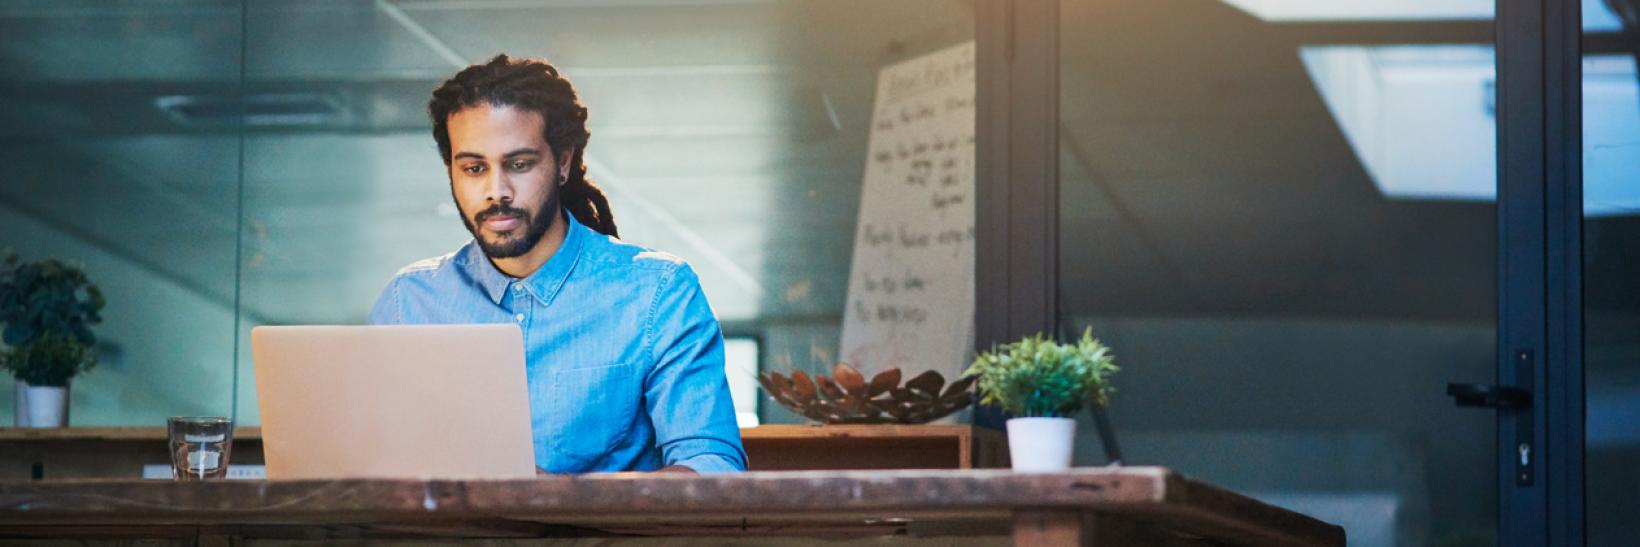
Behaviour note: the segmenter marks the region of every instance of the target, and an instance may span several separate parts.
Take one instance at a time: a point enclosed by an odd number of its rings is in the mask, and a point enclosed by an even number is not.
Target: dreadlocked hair
[[[428,107],[433,126],[433,135],[444,163],[448,166],[452,160],[452,148],[448,131],[448,118],[460,110],[482,104],[512,107],[539,113],[544,119],[544,136],[557,161],[562,150],[573,150],[568,177],[560,188],[560,201],[580,222],[603,234],[619,237],[605,193],[587,177],[583,156],[590,134],[586,125],[588,109],[580,103],[572,84],[546,61],[533,59],[514,59],[501,53],[484,64],[472,65],[460,71],[434,91]]]

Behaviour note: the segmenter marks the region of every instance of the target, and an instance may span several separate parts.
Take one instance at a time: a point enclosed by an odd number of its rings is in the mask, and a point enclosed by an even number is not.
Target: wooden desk
[[[1054,474],[1021,474],[1000,470],[856,472],[769,472],[711,476],[621,474],[549,477],[508,481],[424,481],[402,480],[172,482],[168,481],[0,481],[0,538],[120,539],[165,538],[229,543],[253,538],[425,538],[444,539],[609,536],[800,536],[842,538],[874,535],[967,537],[1011,534],[1015,546],[1156,545],[1343,546],[1345,533],[1338,527],[1178,476],[1163,468],[1094,468]]]

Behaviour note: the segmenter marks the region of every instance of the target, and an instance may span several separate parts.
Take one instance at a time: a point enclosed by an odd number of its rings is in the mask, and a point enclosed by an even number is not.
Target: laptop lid
[[[251,335],[267,477],[271,479],[385,478],[518,478],[535,476],[535,469],[522,333],[515,324],[484,325],[328,326],[267,326],[254,328]]]

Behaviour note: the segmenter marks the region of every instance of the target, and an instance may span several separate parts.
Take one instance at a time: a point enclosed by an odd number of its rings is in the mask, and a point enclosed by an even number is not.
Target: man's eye
[[[483,165],[479,164],[470,165],[463,168],[463,171],[471,175],[476,175],[481,173],[484,169]]]
[[[534,162],[528,161],[515,161],[510,164],[510,168],[511,168],[515,171],[525,171],[534,166]]]

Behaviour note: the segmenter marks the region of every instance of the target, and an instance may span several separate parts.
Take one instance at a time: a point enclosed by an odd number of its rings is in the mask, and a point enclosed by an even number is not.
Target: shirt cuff
[[[725,443],[703,439],[694,439],[678,442],[666,452],[676,454],[689,454],[681,459],[668,461],[666,465],[682,465],[702,474],[743,472],[746,468],[745,459],[742,454],[727,454],[712,450],[726,448]]]

